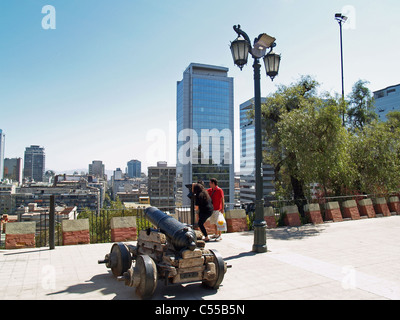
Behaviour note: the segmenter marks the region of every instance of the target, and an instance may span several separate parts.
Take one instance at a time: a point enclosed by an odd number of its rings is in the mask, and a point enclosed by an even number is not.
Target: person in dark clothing
[[[192,192],[194,195],[196,209],[198,209],[199,215],[198,225],[205,238],[204,239],[205,241],[209,241],[208,235],[206,230],[204,224],[208,218],[212,215],[213,211],[213,206],[211,198],[207,191],[202,184],[194,183],[192,186]]]

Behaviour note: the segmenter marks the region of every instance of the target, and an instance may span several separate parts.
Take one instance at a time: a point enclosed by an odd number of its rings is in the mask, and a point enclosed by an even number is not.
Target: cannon
[[[201,281],[204,286],[214,289],[218,289],[223,280],[225,273],[229,267],[217,250],[205,248],[205,242],[199,239],[202,232],[193,230],[190,226],[182,223],[154,207],[150,207],[145,210],[147,218],[157,229],[150,228],[139,232],[136,246],[125,243],[114,243],[111,248],[110,253],[106,254],[104,260],[99,260],[98,263],[104,263],[109,268],[119,281],[123,281],[128,286],[136,288],[136,294],[142,299],[150,299],[153,295],[159,279],[163,279],[165,285],[189,283]]]

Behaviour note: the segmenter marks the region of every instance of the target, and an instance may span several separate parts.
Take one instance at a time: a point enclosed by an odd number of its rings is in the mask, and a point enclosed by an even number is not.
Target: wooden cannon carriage
[[[124,243],[114,243],[111,248],[110,253],[106,255],[104,260],[99,260],[98,263],[104,263],[120,281],[124,281],[126,285],[136,288],[136,294],[143,299],[150,299],[155,291],[159,279],[163,279],[166,285],[188,283],[201,281],[203,285],[210,288],[217,289],[222,282],[228,267],[217,250],[206,249],[204,241],[197,239],[202,233],[194,231],[191,227],[180,222],[154,207],[150,207],[145,210],[147,218],[157,229],[140,230],[136,246]]]

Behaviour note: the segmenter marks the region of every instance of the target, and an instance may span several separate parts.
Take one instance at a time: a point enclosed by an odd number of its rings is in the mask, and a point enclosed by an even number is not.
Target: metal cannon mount
[[[205,242],[201,240],[201,231],[195,231],[189,226],[182,223],[154,207],[150,207],[145,210],[147,217],[158,229],[140,230],[136,246],[121,242],[113,244],[109,253],[105,255],[104,261],[99,259],[98,263],[105,263],[107,268],[110,268],[113,274],[120,281],[124,281],[125,285],[136,288],[136,294],[142,299],[150,299],[153,295],[159,279],[163,279],[165,285],[189,283],[201,281],[204,286],[214,289],[218,289],[229,266],[227,264],[217,250],[205,248]]]

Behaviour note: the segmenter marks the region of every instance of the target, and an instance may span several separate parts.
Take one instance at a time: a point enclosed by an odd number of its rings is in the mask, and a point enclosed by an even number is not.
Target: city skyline
[[[345,95],[349,93],[353,84],[359,79],[368,80],[371,92],[400,83],[396,71],[400,69],[396,55],[400,45],[395,41],[400,30],[396,14],[400,6],[399,1],[337,1],[329,3],[311,0],[298,2],[292,0],[270,1],[250,1],[245,8],[237,9],[236,1],[204,1],[193,3],[185,1],[94,1],[19,1],[4,0],[0,5],[0,37],[2,41],[0,60],[0,127],[5,135],[4,158],[20,158],[28,145],[40,145],[46,149],[46,168],[57,172],[85,168],[94,160],[101,160],[108,171],[123,168],[131,158],[142,161],[142,171],[160,161],[167,161],[169,165],[176,165],[176,82],[190,63],[202,63],[229,68],[228,75],[234,78],[235,142],[235,171],[239,171],[239,105],[253,97],[253,81],[251,63],[241,71],[233,65],[229,44],[237,37],[231,26],[239,23],[252,39],[264,32],[276,37],[276,52],[282,54],[282,61],[279,75],[272,84],[262,72],[262,96],[267,96],[276,90],[277,85],[289,85],[301,76],[310,74],[321,83],[320,91],[341,92],[339,27],[333,16],[338,11],[350,17],[343,31]],[[56,9],[54,29],[44,29],[42,22],[47,15],[41,11],[48,4]]]

